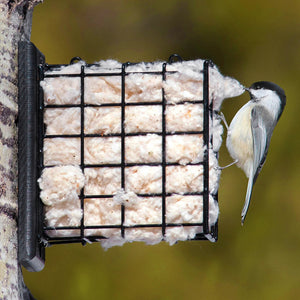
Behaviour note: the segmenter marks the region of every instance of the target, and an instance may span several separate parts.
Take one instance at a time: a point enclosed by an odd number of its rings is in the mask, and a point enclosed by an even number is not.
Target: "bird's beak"
[[[252,93],[250,88],[245,88],[245,89],[250,95],[251,100],[256,101],[259,99]]]

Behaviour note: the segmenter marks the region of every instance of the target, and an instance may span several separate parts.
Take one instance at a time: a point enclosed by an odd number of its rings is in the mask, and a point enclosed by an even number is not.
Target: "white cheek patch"
[[[277,119],[278,114],[280,110],[280,108],[281,102],[279,97],[276,92],[271,90],[265,89],[260,89],[256,90],[254,89],[250,89],[251,94],[255,97],[254,101],[259,101],[259,104],[265,107],[274,119],[274,120]]]

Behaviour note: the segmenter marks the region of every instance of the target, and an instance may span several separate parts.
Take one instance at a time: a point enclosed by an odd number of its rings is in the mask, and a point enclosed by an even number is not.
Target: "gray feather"
[[[261,170],[266,159],[270,143],[270,141],[276,122],[268,111],[262,106],[256,106],[252,109],[251,116],[251,125],[253,140],[253,152],[254,156],[253,171],[254,169],[253,184],[254,184],[257,178],[257,177]]]
[[[266,158],[267,153],[269,148],[271,135],[274,129],[275,123],[272,117],[268,111],[262,106],[258,105],[252,108],[251,115],[251,125],[253,141],[253,169],[251,170],[248,182],[246,197],[244,205],[242,212],[242,224],[243,224],[250,204],[253,186],[261,170]]]

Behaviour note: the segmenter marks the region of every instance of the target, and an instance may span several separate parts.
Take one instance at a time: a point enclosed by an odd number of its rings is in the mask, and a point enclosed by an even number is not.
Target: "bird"
[[[250,203],[253,187],[260,172],[265,162],[269,147],[272,134],[275,127],[283,111],[286,104],[286,97],[285,92],[281,87],[274,83],[267,81],[260,81],[252,84],[250,88],[246,88],[250,95],[250,101],[240,108],[233,118],[228,128],[227,134],[226,145],[229,153],[234,160],[234,163],[243,170],[248,178],[248,183],[244,206],[241,215],[241,224],[243,225],[247,214]]]

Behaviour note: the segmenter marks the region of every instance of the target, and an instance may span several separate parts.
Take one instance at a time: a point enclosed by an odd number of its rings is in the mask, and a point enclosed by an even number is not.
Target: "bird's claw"
[[[227,132],[229,127],[225,117],[223,113],[221,112],[220,112],[217,114],[217,118],[221,119],[223,122],[227,130]]]
[[[227,168],[237,163],[238,161],[238,159],[229,164],[223,167],[217,166],[219,167],[215,167],[215,169],[220,170],[226,169]]]

